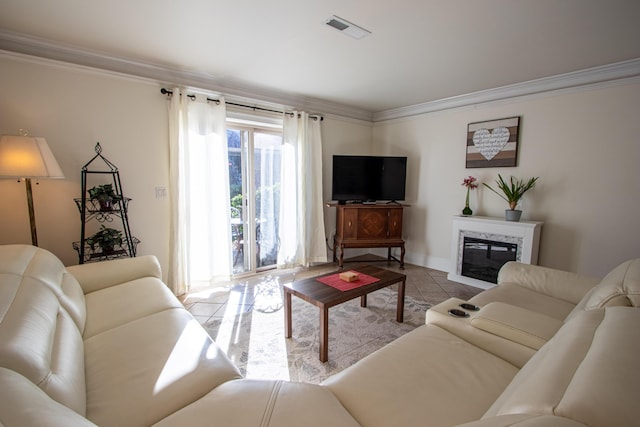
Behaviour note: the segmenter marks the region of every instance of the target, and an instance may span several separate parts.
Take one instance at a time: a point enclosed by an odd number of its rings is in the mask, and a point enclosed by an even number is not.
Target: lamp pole
[[[30,227],[32,243],[33,246],[38,246],[37,239],[37,235],[35,219],[33,199],[32,189],[31,178],[25,178],[25,183],[27,196],[28,210],[29,211]]]

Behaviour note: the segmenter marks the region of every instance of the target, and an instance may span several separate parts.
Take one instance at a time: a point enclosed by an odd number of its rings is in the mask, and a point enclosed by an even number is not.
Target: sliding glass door
[[[280,179],[280,169],[282,138],[281,131],[252,127],[228,126],[227,133],[229,160],[229,174],[231,217],[232,259],[234,276],[275,267],[279,246],[278,233],[279,229]]]

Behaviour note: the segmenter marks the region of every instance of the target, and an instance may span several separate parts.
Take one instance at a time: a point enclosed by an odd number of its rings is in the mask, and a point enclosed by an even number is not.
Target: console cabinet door
[[[372,208],[362,208],[359,210],[358,227],[358,239],[386,239],[388,236],[388,230],[387,226],[388,222],[388,209]]]
[[[390,208],[388,211],[388,237],[391,239],[402,239],[402,226],[403,212],[402,208]]]
[[[357,238],[358,209],[354,208],[341,208],[340,211],[342,214],[342,223],[340,227],[341,231],[341,237],[345,239],[353,239]]]

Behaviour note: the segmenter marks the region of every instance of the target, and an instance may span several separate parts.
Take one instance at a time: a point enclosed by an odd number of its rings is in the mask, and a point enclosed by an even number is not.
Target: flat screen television
[[[342,204],[348,202],[401,201],[405,199],[406,171],[407,157],[381,156],[333,155],[332,199]]]

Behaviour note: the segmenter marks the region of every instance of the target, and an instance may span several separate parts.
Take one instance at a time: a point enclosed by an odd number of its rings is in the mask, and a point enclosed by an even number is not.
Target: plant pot
[[[99,200],[100,211],[112,211],[112,201],[110,200]]]
[[[109,254],[114,252],[115,251],[115,247],[111,245],[110,246],[104,245],[106,246],[101,246],[102,252],[104,254]]]
[[[505,220],[508,221],[518,222],[520,219],[522,212],[521,210],[514,210],[508,209],[506,210],[505,211]]]

